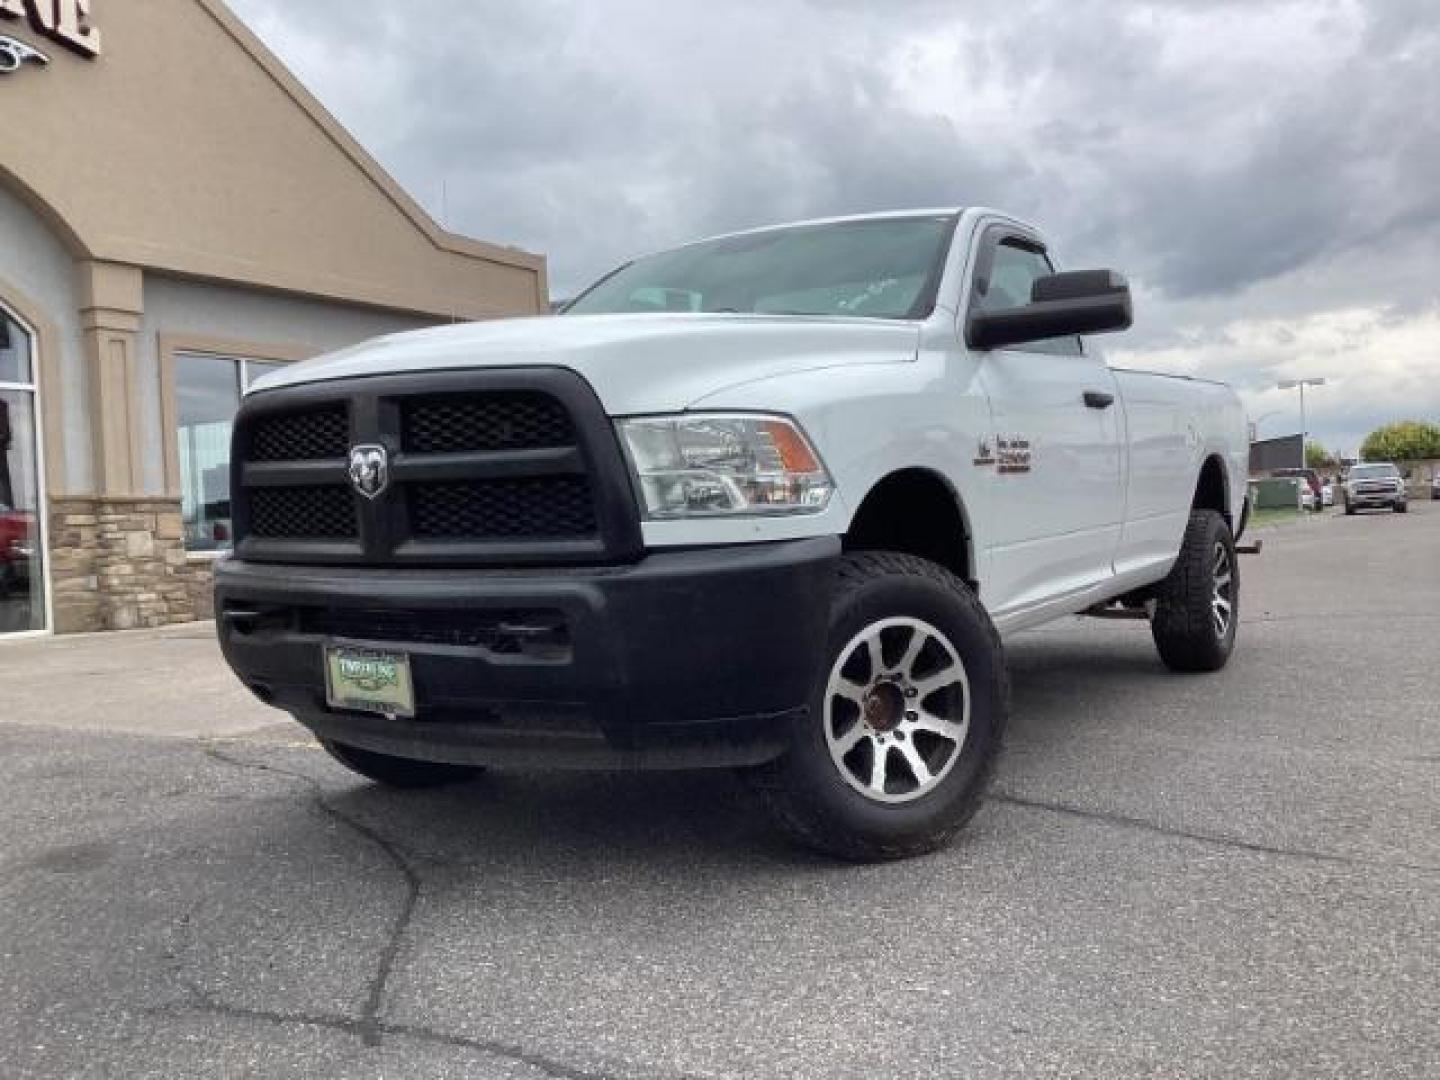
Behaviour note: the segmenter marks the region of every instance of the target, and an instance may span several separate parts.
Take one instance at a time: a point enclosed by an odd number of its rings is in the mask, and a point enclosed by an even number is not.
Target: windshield
[[[720,312],[913,319],[927,317],[933,309],[943,263],[957,219],[954,215],[864,220],[783,228],[708,241],[640,259],[601,280],[566,309],[566,315],[626,312]]]
[[[1384,465],[1356,466],[1351,469],[1349,475],[1351,480],[1395,478],[1400,474],[1394,465],[1386,464]]]

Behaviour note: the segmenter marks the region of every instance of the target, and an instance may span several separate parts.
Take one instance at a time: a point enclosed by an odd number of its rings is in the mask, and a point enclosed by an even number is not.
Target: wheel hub
[[[887,681],[876,684],[865,695],[863,709],[864,720],[870,729],[876,732],[887,733],[898,727],[904,717],[905,709],[905,701],[903,691],[896,683]]]

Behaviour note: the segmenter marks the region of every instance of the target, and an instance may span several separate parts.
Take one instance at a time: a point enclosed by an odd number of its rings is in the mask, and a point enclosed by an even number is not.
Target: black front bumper
[[[755,764],[783,751],[785,719],[806,708],[822,659],[838,537],[652,554],[631,566],[514,570],[415,570],[299,567],[226,560],[216,566],[216,607],[221,647],[233,670],[261,699],[289,712],[320,736],[396,756],[461,763],[654,768]],[[326,705],[323,646],[340,639],[409,654],[419,714],[411,721],[335,710]],[[492,627],[526,619],[526,613],[540,613],[556,631],[542,648],[526,649],[524,640],[451,630],[463,622]]]

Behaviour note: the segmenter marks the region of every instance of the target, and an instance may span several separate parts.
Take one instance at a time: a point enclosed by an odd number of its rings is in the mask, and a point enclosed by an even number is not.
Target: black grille
[[[403,567],[514,567],[628,562],[644,552],[638,510],[614,427],[592,389],[575,373],[549,367],[364,376],[263,391],[248,396],[235,423],[231,493],[237,557],[262,563]],[[384,487],[366,496],[352,487],[350,453],[355,446],[375,448],[385,456]]]
[[[347,412],[342,403],[331,406],[307,411],[276,414],[262,418],[251,428],[249,460],[256,462],[272,462],[346,458],[349,448],[349,426]]]
[[[574,445],[575,433],[570,419],[562,405],[550,395],[533,392],[498,392],[443,398],[421,398],[405,402],[402,408],[402,447],[409,453],[452,453],[554,448]]]
[[[354,540],[358,534],[353,495],[348,487],[334,486],[254,488],[249,492],[251,533],[257,537],[302,540]]]
[[[556,476],[548,477],[412,484],[407,490],[412,535],[423,540],[454,539],[498,540],[519,538],[568,539],[587,537],[595,533],[597,526],[593,499],[588,481],[584,477]]]
[[[553,656],[560,651],[569,652],[570,636],[563,613],[549,610],[427,611],[304,607],[297,610],[298,629],[303,633],[370,642],[424,644],[485,649],[503,655]]]

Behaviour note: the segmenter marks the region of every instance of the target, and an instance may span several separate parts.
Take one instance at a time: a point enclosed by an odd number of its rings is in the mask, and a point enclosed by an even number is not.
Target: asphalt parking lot
[[[956,847],[923,860],[860,869],[823,862],[785,846],[731,775],[493,775],[467,788],[403,796],[365,786],[308,745],[300,730],[245,698],[223,672],[205,629],[0,646],[0,1074],[9,1077],[153,1076],[780,1077],[1437,1077],[1440,1069],[1440,507],[1426,502],[1407,515],[1328,516],[1268,532],[1265,556],[1246,561],[1241,645],[1219,676],[1172,676],[1158,664],[1144,625],[1073,620],[1009,642],[1015,697],[1010,747],[994,795]]]

